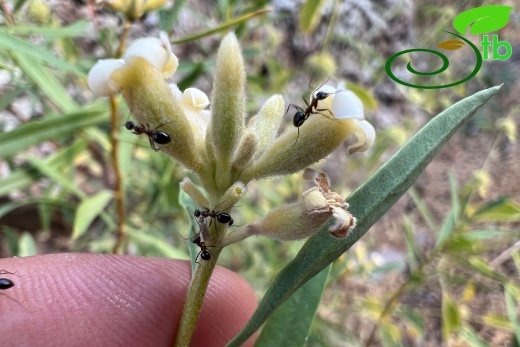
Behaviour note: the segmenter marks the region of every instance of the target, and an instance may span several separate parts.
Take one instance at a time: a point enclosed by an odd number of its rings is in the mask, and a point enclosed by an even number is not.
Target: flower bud
[[[187,177],[185,177],[180,183],[180,188],[200,207],[204,207],[209,206],[209,203],[206,197],[192,181]]]
[[[250,163],[254,155],[257,148],[258,141],[256,135],[251,131],[246,131],[242,139],[238,145],[233,157],[232,162],[232,168],[233,172],[240,172],[244,170]]]
[[[225,37],[220,46],[217,57],[213,89],[211,109],[212,115],[211,125],[212,139],[216,157],[218,157],[223,170],[227,170],[232,154],[241,138],[244,130],[245,116],[245,72],[243,60],[240,47],[234,34],[230,33]]]
[[[161,131],[166,132],[172,139],[171,143],[161,146],[162,150],[177,160],[187,168],[196,172],[203,165],[199,150],[204,145],[195,142],[191,124],[186,117],[182,108],[173,96],[169,86],[158,69],[143,58],[135,56],[121,68],[112,73],[112,78],[121,89],[124,97],[132,113],[138,121],[144,124],[149,123],[153,130],[160,126]]]
[[[263,235],[278,240],[297,240],[309,237],[318,231],[321,225],[327,221],[332,216],[332,212],[326,200],[316,187],[303,194],[302,200],[295,203],[283,205],[270,211],[265,217],[258,221],[251,224],[247,227],[247,233],[251,235]]]
[[[282,96],[277,94],[269,98],[264,104],[252,122],[252,127],[257,135],[258,141],[257,156],[264,152],[273,142],[278,132],[279,127],[284,115],[284,100]]]

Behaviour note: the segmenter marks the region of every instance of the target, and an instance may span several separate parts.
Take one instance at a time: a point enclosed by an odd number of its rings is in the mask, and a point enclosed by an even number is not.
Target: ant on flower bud
[[[190,241],[200,247],[201,250],[197,256],[196,259],[200,256],[201,259],[207,261],[211,259],[211,252],[207,248],[211,246],[206,246],[204,241],[202,241],[200,234],[201,233],[197,233]]]
[[[224,224],[228,224],[228,226],[232,226],[234,221],[232,217],[227,213],[219,212],[217,212],[213,210],[209,210],[208,208],[204,208],[203,210],[196,210],[194,211],[194,215],[198,220],[207,218],[209,217],[213,219],[216,219],[219,223]]]
[[[286,113],[287,113],[292,105],[297,111],[293,117],[293,125],[298,128],[298,133],[295,145],[297,141],[299,136],[299,127],[303,125],[308,118],[313,114],[318,114],[319,112],[326,111],[333,115],[329,109],[318,109],[318,102],[324,100],[333,94],[338,92],[330,93],[325,92],[319,91],[313,94],[312,100],[309,104],[305,98],[303,99],[307,107],[308,108],[304,109],[303,108],[294,104],[289,104]],[[321,88],[328,80],[320,86],[315,91]]]
[[[170,136],[166,133],[162,131],[152,131],[148,123],[146,123],[146,126],[142,124],[138,125],[131,121],[127,121],[124,126],[129,130],[133,130],[133,133],[138,135],[142,134],[146,134],[148,136],[150,144],[153,150],[157,151],[160,149],[155,146],[155,143],[160,144],[167,144],[171,142]]]

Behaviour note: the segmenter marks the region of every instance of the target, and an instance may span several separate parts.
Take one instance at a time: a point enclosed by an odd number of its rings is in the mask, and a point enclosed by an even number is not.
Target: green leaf
[[[39,170],[33,167],[29,168],[23,168],[15,170],[8,176],[0,181],[0,196],[13,192],[13,191],[25,188],[37,181],[41,177],[43,176]],[[40,165],[53,168],[57,170],[65,165],[69,166],[76,156],[84,151],[86,147],[86,141],[81,140],[68,147],[63,149],[49,157],[38,161],[42,161]]]
[[[324,4],[324,0],[307,0],[303,5],[299,13],[299,27],[300,31],[304,34],[309,34],[313,32],[319,23],[322,16],[321,10]]]
[[[88,197],[86,195],[71,179],[69,179],[63,171],[58,169],[54,167],[43,165],[41,161],[35,158],[31,157],[27,159],[29,163],[47,177],[77,197],[82,200]]]
[[[424,201],[419,195],[414,187],[411,187],[408,192],[409,196],[411,197],[417,208],[421,216],[424,220],[427,225],[432,231],[436,230],[436,227],[437,223],[434,219],[431,213],[431,212],[427,206]]]
[[[83,20],[81,21],[77,21],[70,25],[62,27],[53,27],[31,26],[10,26],[9,30],[14,33],[24,35],[42,35],[50,39],[54,39],[67,38],[73,37],[84,36],[88,27],[91,22]]]
[[[27,58],[31,58],[37,61],[41,61],[61,70],[74,73],[81,77],[86,77],[85,72],[79,67],[77,65],[66,62],[60,59],[50,51],[44,48],[20,39],[12,35],[6,30],[0,28],[0,50],[5,50],[14,52],[18,55],[22,55]]]
[[[403,227],[405,234],[405,239],[407,247],[408,262],[411,269],[416,269],[418,264],[417,263],[418,258],[420,253],[415,241],[414,234],[415,236],[415,229],[413,224],[408,216],[404,215],[403,218]]]
[[[14,89],[10,91],[3,91],[3,94],[0,99],[0,111],[11,105],[18,96],[25,92],[26,92],[26,90],[18,87],[19,88]]]
[[[455,177],[451,174],[449,175],[451,198],[452,202],[452,206],[441,227],[438,234],[436,243],[436,247],[440,246],[447,241],[455,229],[456,223],[459,218],[460,212],[460,204],[458,196],[458,189]]]
[[[456,235],[448,240],[443,246],[443,250],[447,252],[457,253],[464,252],[470,252],[474,249],[475,245],[472,241],[467,238],[466,239],[466,235]]]
[[[21,151],[31,146],[39,144],[44,141],[61,137],[69,136],[82,129],[108,121],[108,112],[105,106],[99,107],[99,104],[96,108],[79,110],[75,112],[61,116],[53,117],[49,117],[41,121],[27,123],[13,130],[0,135],[0,157],[5,158]]]
[[[508,290],[508,286],[505,286],[505,291],[504,291],[506,307],[507,315],[512,326],[516,337],[516,341],[520,341],[520,324],[519,324],[516,311],[517,311],[517,306],[515,303],[515,296]]]
[[[159,11],[159,25],[162,30],[171,33],[174,25],[177,21],[178,15],[184,4],[186,0],[177,0],[174,4],[170,9],[163,9]]]
[[[31,234],[27,232],[24,232],[20,238],[18,249],[19,247],[19,252],[18,256],[21,257],[33,256],[38,254],[36,244]]]
[[[68,93],[61,83],[57,79],[54,74],[51,73],[48,68],[31,58],[12,51],[12,55],[24,73],[26,75],[30,78],[58,109],[63,112],[71,112],[78,108],[77,104],[69,97]]]
[[[254,314],[241,332],[230,342],[227,346],[239,346],[247,340],[265,321],[270,314],[301,286],[346,251],[365,234],[372,225],[381,218],[406,191],[413,183],[442,146],[470,116],[501,88],[494,87],[477,93],[459,102],[435,117],[427,124],[413,137],[383,166],[348,198],[350,206],[350,211],[358,220],[357,226],[346,240],[337,240],[330,237],[325,227],[306,242],[294,260],[281,270],[268,289]]]
[[[505,199],[507,200],[502,200],[498,203],[487,206],[485,206],[477,211],[472,217],[477,221],[500,222],[516,222],[520,221],[520,205],[509,199]]]
[[[20,10],[27,1],[28,0],[16,0],[15,5],[13,9],[13,14]]]
[[[113,196],[113,192],[109,190],[102,190],[94,195],[86,198],[80,203],[76,211],[74,222],[72,237],[73,241],[77,239],[83,235],[94,220],[94,219],[104,211],[106,206]]]
[[[514,8],[512,7],[500,5],[490,5],[488,6],[483,6],[474,8],[463,12],[456,17],[453,22],[453,25],[456,30],[463,35],[467,32],[467,28],[471,26],[470,30],[470,34],[483,34],[498,30],[506,26],[509,20],[509,12]]]
[[[278,346],[282,347],[289,346],[304,346],[315,314],[318,308],[332,265],[330,265],[300,288],[270,316],[263,328],[261,333],[254,347],[274,347]]]
[[[199,33],[193,34],[171,42],[173,44],[178,44],[197,40],[204,37],[220,32],[226,32],[231,28],[239,25],[246,22],[252,18],[257,16],[262,15],[269,11],[269,9],[262,9],[252,12],[248,13],[240,17],[232,19],[221,25],[215,28],[204,31]]]
[[[470,344],[469,345],[472,347],[489,347],[488,343],[481,339],[477,332],[469,325],[465,325],[459,330],[458,335],[463,338],[465,342]]]
[[[449,335],[453,332],[458,330],[461,325],[461,318],[460,313],[457,306],[449,297],[448,293],[443,291],[442,298],[442,313],[443,339],[445,342],[449,340]]]

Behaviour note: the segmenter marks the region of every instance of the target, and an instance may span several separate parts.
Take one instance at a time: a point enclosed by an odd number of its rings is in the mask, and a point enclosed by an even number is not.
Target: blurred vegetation
[[[517,178],[519,149],[516,140],[519,109],[512,107],[514,86],[505,85],[505,96],[481,111],[441,153],[414,188],[357,245],[333,264],[306,346],[369,346],[368,340],[384,346],[425,346],[452,345],[463,346],[520,345],[518,314],[520,250],[520,189]],[[96,8],[93,1],[72,3],[59,11],[43,0],[3,2],[0,29],[0,257],[23,256],[61,252],[112,252],[117,216],[113,199],[114,177],[110,160],[109,106],[105,100],[94,99],[86,85],[86,73],[98,59],[114,57],[123,20],[106,8]],[[380,52],[374,32],[367,30],[361,37],[336,28],[349,28],[334,12],[341,1],[306,1],[297,13],[281,9],[274,2],[263,0],[252,1],[220,0],[212,6],[178,0],[132,24],[130,39],[166,30],[175,39],[173,48],[181,63],[175,81],[181,89],[194,85],[209,94],[217,44],[225,30],[236,30],[248,67],[248,112],[253,115],[268,95],[281,92],[291,103],[331,76],[334,81],[343,81],[363,99],[369,120],[378,129],[376,146],[366,155],[355,155],[346,159],[341,150],[321,165],[332,178],[338,192],[346,197],[382,164],[434,114],[473,92],[502,82],[509,74],[519,74],[518,60],[506,64],[486,63],[480,74],[469,83],[445,90],[430,91],[393,87],[399,96],[391,101],[378,89],[387,79],[383,66],[389,52]],[[122,130],[118,139],[125,208],[126,249],[128,254],[188,259],[191,214],[179,202],[179,182],[187,173],[163,154],[150,151],[147,140]],[[224,249],[219,264],[242,274],[261,296],[277,272],[296,255],[303,242],[282,242],[252,237],[241,244]],[[262,216],[273,207],[297,199],[306,188],[299,175],[255,183],[232,214],[236,224],[243,225]],[[443,30],[450,30],[453,17],[466,9],[490,2],[452,3],[418,1],[414,14],[415,47],[433,47]],[[296,38],[315,48],[292,56],[288,27],[302,31]],[[356,66],[363,78],[353,78],[341,64],[339,56],[356,55]],[[131,116],[123,101],[118,100],[120,126]],[[513,22],[500,37],[514,45],[513,33],[519,31]],[[390,120],[385,114],[399,114]],[[265,15],[268,4],[274,9]]]

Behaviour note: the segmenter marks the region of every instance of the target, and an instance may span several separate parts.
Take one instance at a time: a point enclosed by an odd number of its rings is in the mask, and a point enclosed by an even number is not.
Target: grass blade
[[[47,118],[41,121],[30,122],[6,133],[0,134],[0,157],[4,158],[20,152],[29,147],[50,139],[56,139],[60,137],[70,136],[79,130],[108,121],[108,114],[105,106],[101,105],[95,108],[81,110],[61,116]]]
[[[102,190],[94,195],[84,199],[79,205],[76,211],[74,222],[72,237],[73,240],[76,240],[83,235],[94,220],[94,219],[104,211],[106,206],[113,196],[113,192],[108,190]]]
[[[38,87],[41,92],[47,96],[52,103],[62,112],[72,112],[78,108],[77,104],[70,98],[65,88],[49,70],[49,69],[33,59],[29,57],[13,52],[12,55],[25,75],[27,75]]]
[[[0,50],[5,50],[15,52],[19,55],[23,55],[27,58],[31,58],[36,60],[41,61],[61,70],[74,73],[81,77],[86,77],[86,73],[80,68],[76,64],[72,64],[64,61],[59,58],[54,54],[46,49],[45,47],[41,47],[20,39],[12,35],[5,29],[0,29]]]
[[[358,226],[346,240],[333,240],[324,229],[309,239],[304,245],[296,257],[278,274],[262,299],[259,306],[242,331],[230,342],[227,346],[239,346],[249,338],[265,321],[269,315],[307,281],[347,250],[364,235],[373,224],[380,219],[414,182],[442,146],[473,113],[501,88],[498,86],[481,91],[460,101],[435,117],[413,137],[383,166],[348,198],[351,213],[358,218]]]
[[[199,33],[193,34],[171,42],[173,44],[178,44],[193,41],[220,32],[224,32],[233,27],[241,24],[245,22],[254,17],[264,14],[270,10],[268,9],[262,9],[255,11],[233,19],[215,28],[204,31]]]
[[[17,34],[26,35],[42,35],[50,39],[54,39],[84,36],[89,25],[90,25],[89,21],[82,20],[63,27],[53,27],[31,26],[13,26],[9,27],[9,30]]]

